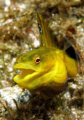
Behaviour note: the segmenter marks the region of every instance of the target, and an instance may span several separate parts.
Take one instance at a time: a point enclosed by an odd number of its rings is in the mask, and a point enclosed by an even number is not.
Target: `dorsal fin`
[[[57,46],[55,42],[54,37],[51,33],[51,31],[48,26],[46,22],[46,20],[45,22],[41,14],[37,13],[38,25],[41,37],[42,41],[41,45],[47,47],[55,47],[56,49],[56,45]]]

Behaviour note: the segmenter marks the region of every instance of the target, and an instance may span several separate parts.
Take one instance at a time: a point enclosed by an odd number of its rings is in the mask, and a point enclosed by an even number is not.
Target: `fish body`
[[[50,97],[53,93],[54,95],[59,93],[65,89],[67,85],[67,81],[68,77],[73,78],[75,77],[78,72],[78,64],[76,60],[67,55],[66,51],[62,49],[57,48],[56,44],[52,39],[51,35],[50,35],[48,27],[46,26],[46,22],[45,22],[40,14],[38,14],[38,25],[40,26],[40,30],[42,41],[42,46],[39,48],[34,50],[27,53],[22,54],[18,57],[17,62],[17,63],[14,67],[15,69],[19,69],[21,70],[21,74],[15,76],[14,79],[15,82],[18,83],[19,86],[26,88],[31,91],[37,92],[39,91],[40,93],[43,92]]]

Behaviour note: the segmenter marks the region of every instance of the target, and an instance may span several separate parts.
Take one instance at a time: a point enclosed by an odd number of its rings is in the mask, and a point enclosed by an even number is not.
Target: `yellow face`
[[[61,57],[60,55],[60,51],[59,49],[57,53],[57,50],[52,48],[47,48],[43,47],[32,51],[31,52],[20,55],[18,59],[17,60],[17,64],[13,67],[21,70],[21,74],[15,76],[14,79],[15,82],[19,84],[17,85],[27,88],[29,90],[33,90],[37,89],[41,87],[47,87],[47,86],[51,88],[53,88],[54,85],[54,90],[57,90],[57,86],[62,86],[60,85],[61,83],[63,87],[63,84],[67,81],[68,75],[67,77],[67,72],[65,64],[62,55],[63,57],[62,51],[61,53]],[[60,88],[61,90],[61,87]]]
[[[17,75],[14,77],[14,81],[20,85],[29,89],[33,89],[37,87],[39,85],[34,85],[32,84],[34,80],[36,83],[40,83],[37,80],[37,78],[41,78],[42,76],[50,71],[55,64],[55,51],[52,49],[47,48],[43,47],[38,49],[28,52],[30,53],[27,53],[20,55],[18,59],[17,60],[17,64],[13,67],[18,69],[21,70],[21,74]],[[32,87],[31,88],[29,87],[30,83]],[[48,79],[46,78],[45,78],[46,80]]]

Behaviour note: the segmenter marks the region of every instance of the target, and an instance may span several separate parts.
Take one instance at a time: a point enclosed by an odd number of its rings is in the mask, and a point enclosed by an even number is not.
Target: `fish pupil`
[[[36,64],[40,63],[40,57],[38,57],[40,56],[36,57]]]

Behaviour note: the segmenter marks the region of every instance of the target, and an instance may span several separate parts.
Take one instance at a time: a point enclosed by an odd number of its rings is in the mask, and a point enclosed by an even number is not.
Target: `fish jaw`
[[[38,72],[36,72],[32,70],[27,69],[29,70],[23,69],[21,71],[21,74],[15,76],[14,79],[15,82],[19,84],[18,85],[22,86],[28,89],[27,87],[27,83],[28,84],[33,80],[39,75],[41,74]]]
[[[18,69],[22,72],[14,77],[14,81],[20,86],[24,87],[28,89],[27,84],[28,84],[38,77],[39,75],[40,77],[41,73],[40,71],[36,71],[33,66],[32,66],[29,64],[25,65],[27,64],[21,63],[17,63],[14,67],[14,69]]]
[[[49,72],[49,68],[46,72],[46,69],[45,71],[41,70],[37,70],[32,66],[30,64],[26,65],[23,63],[17,63],[14,67],[14,69],[19,69],[21,72],[21,74],[19,74],[14,77],[14,81],[20,86],[26,88],[30,90],[30,89],[34,89],[37,87],[32,85],[32,88],[29,87],[30,84],[32,84],[32,82],[37,80],[37,78],[41,78],[41,76],[42,76],[48,72]]]

